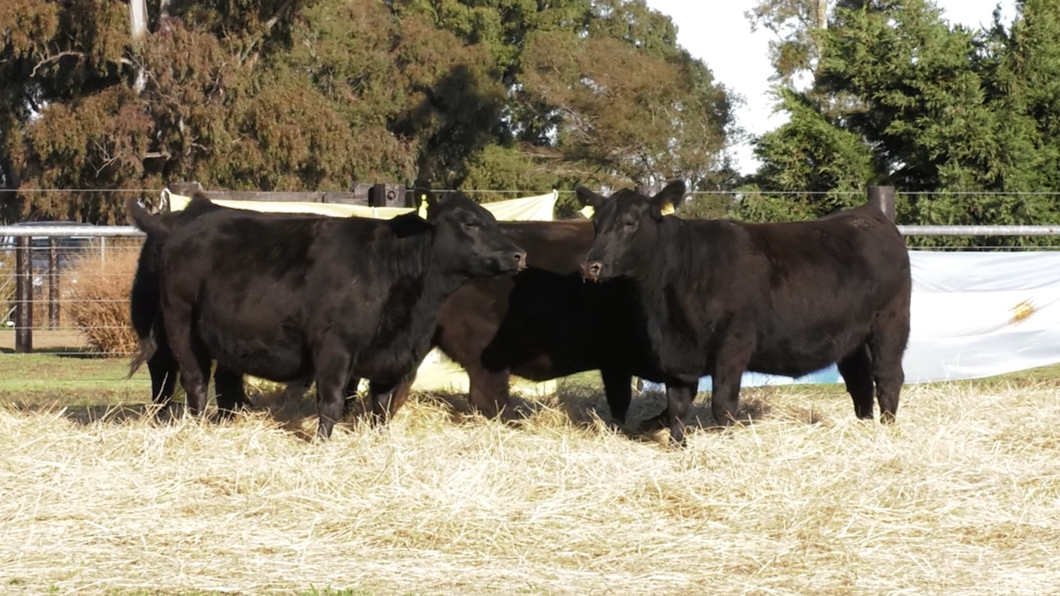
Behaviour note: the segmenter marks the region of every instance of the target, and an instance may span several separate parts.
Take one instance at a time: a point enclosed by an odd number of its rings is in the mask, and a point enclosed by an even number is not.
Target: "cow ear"
[[[661,217],[662,216],[674,213],[684,196],[686,187],[684,182],[680,180],[676,180],[671,182],[651,199],[653,207],[653,211]]]
[[[598,208],[602,204],[606,197],[596,193],[583,186],[578,186],[575,190],[576,195],[580,203],[584,206],[590,206],[594,208]]]

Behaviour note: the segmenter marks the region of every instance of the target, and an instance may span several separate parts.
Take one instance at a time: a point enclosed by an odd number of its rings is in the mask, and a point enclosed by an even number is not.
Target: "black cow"
[[[130,294],[130,317],[133,329],[138,339],[138,348],[130,365],[129,378],[146,362],[152,382],[152,401],[163,407],[157,412],[161,416],[168,410],[175,387],[178,372],[177,363],[169,347],[161,315],[160,273],[161,253],[164,238],[157,234],[147,236],[142,247]],[[227,417],[236,410],[250,405],[245,395],[242,375],[220,366],[216,369],[214,377],[216,398],[221,415]],[[162,226],[169,230],[176,226],[196,219],[203,214],[225,209],[207,200],[190,202],[188,209],[154,216],[155,226]],[[127,201],[127,211],[143,219],[152,217],[145,214],[133,198]]]
[[[326,439],[340,416],[348,380],[353,376],[369,378],[387,392],[413,372],[427,351],[439,311],[445,301],[466,279],[513,273],[525,267],[525,254],[499,230],[493,215],[458,192],[442,199],[428,198],[428,220],[413,213],[386,220],[305,216],[285,217],[239,210],[218,210],[169,229],[131,202],[128,208],[139,228],[165,242],[161,249],[161,297],[166,336],[180,371],[190,413],[199,414],[204,410],[211,357],[226,369],[286,383],[314,376],[318,387],[319,436]]]
[[[879,402],[881,422],[894,422],[904,376],[902,359],[909,333],[911,278],[908,252],[899,231],[878,208],[868,204],[808,222],[753,224],[724,220],[687,220],[661,214],[661,206],[681,199],[686,186],[674,181],[652,198],[624,189],[607,198],[580,186],[576,191],[581,201],[594,207],[595,240],[583,264],[583,275],[593,282],[622,277],[633,281],[642,309],[639,323],[647,335],[667,387],[667,416],[672,441],[684,443],[684,421],[702,375],[712,375],[712,412],[717,424],[731,424],[737,406],[741,376],[746,370],[797,377],[837,363],[860,419],[872,419],[874,391]]]
[[[196,220],[202,215],[229,209],[212,203],[203,193],[197,191],[186,209],[152,216],[142,213],[135,198],[126,202],[129,213],[135,213],[143,220],[152,219],[154,228],[163,227],[167,230],[165,237],[159,234],[147,235],[142,247],[130,294],[130,320],[138,341],[137,351],[133,356],[127,378],[131,377],[143,364],[147,363],[152,385],[152,400],[161,407],[158,412],[159,417],[164,416],[171,402],[179,372],[176,360],[169,346],[161,314],[161,251],[165,239],[174,227]],[[252,408],[251,402],[247,399],[243,383],[243,374],[220,365],[214,371],[215,392],[219,412],[222,418],[230,418],[237,410]],[[311,376],[288,389],[289,394],[302,395],[313,380]],[[265,217],[313,217],[308,214],[261,214]],[[352,376],[347,392],[351,395],[355,394],[359,379]]]

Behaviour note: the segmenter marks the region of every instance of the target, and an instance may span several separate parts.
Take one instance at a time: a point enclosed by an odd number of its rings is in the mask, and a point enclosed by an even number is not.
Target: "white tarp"
[[[264,212],[295,213],[306,213],[342,217],[354,216],[381,219],[389,219],[412,211],[412,208],[396,207],[372,207],[356,205],[329,203],[225,200],[211,200],[215,204],[227,207]],[[532,221],[550,221],[554,219],[554,208],[558,198],[558,191],[554,190],[547,194],[486,203],[481,204],[499,220]],[[174,194],[165,189],[162,200],[168,200],[170,209],[175,211],[184,209],[190,201],[190,197]],[[426,202],[420,206],[420,215],[426,218]]]
[[[1060,363],[1060,252],[950,252],[910,251],[913,285],[911,308],[911,333],[903,363],[907,383],[916,383],[981,378]],[[835,365],[798,379],[752,373],[746,373],[741,381],[744,386],[842,382]],[[700,384],[700,391],[710,391],[710,377],[704,377]]]

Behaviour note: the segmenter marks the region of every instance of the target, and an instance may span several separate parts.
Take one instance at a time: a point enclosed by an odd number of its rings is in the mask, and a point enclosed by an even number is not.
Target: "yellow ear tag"
[[[421,195],[421,202],[420,206],[418,210],[418,215],[423,219],[427,219],[427,208],[426,195]]]
[[[665,206],[661,208],[661,214],[665,216],[675,213],[675,209],[673,203],[667,202]],[[588,205],[578,212],[587,218],[587,219],[591,219],[594,213],[594,208],[590,205]]]

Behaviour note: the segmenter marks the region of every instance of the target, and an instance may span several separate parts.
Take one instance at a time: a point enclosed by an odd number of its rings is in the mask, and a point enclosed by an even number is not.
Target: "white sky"
[[[772,71],[768,56],[768,43],[774,34],[761,28],[753,33],[744,13],[757,4],[757,0],[646,0],[649,7],[670,16],[678,28],[678,43],[694,56],[703,60],[721,83],[744,99],[744,104],[737,111],[737,122],[751,135],[759,135],[775,128],[786,120],[786,115],[772,113],[772,100],[768,93]],[[1001,3],[1004,22],[1010,22],[1014,14],[1014,0],[935,0],[935,4],[943,10],[943,18],[953,23],[959,23],[973,28],[991,25],[993,9]],[[748,143],[734,148],[735,165],[741,173],[752,173],[757,166]]]

